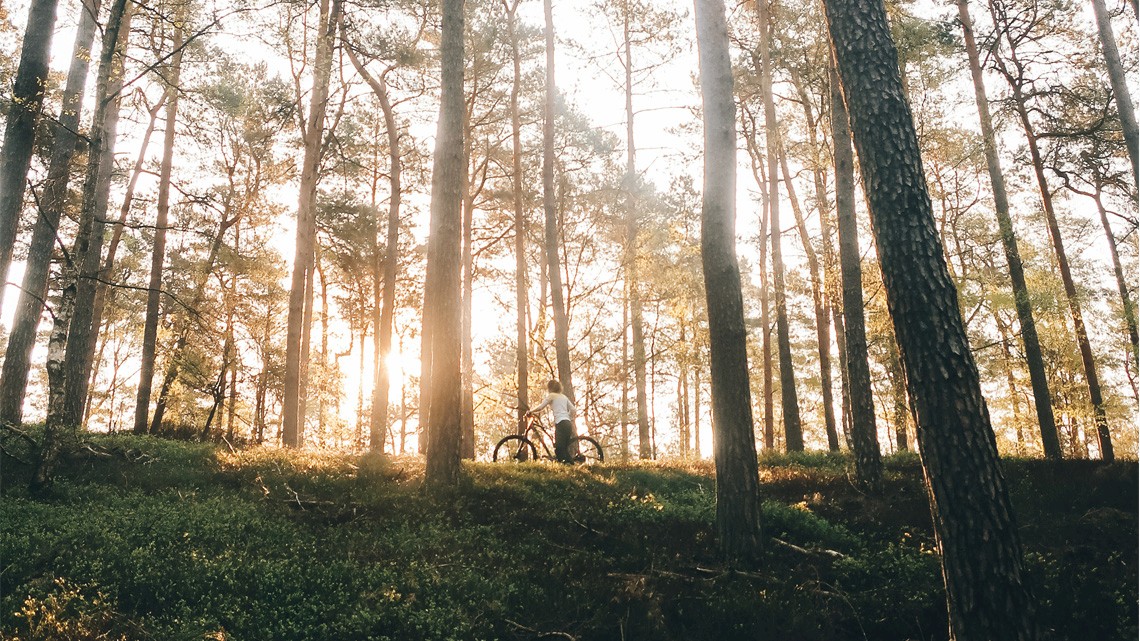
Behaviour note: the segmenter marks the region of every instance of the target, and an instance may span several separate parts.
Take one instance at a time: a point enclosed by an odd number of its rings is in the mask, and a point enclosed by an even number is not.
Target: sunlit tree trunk
[[[474,412],[473,379],[474,374],[472,341],[473,293],[473,276],[474,258],[472,249],[473,231],[474,197],[468,180],[465,181],[462,209],[463,245],[461,259],[462,263],[461,358],[461,410],[461,457],[468,459],[474,459]],[[468,167],[471,153],[469,128],[465,133],[467,151],[464,166]]]
[[[0,288],[6,282],[23,203],[27,177],[34,148],[33,143],[46,89],[51,45],[55,22],[58,0],[34,0],[30,3],[27,23],[22,42],[20,57],[12,89],[10,108],[6,112],[6,124],[3,143],[0,147]]]
[[[1131,163],[1135,187],[1140,179],[1140,154],[1137,149],[1140,136],[1134,111],[1134,107],[1129,91],[1126,76],[1117,46],[1105,0],[1092,0],[1099,38],[1116,104],[1127,149]]]
[[[1128,284],[1124,274],[1117,247],[1117,241],[1110,224],[1107,212],[1102,200],[1101,185],[1098,184],[1094,193],[1093,198],[1096,204],[1109,249],[1119,293],[1122,301],[1123,310],[1132,348],[1132,359],[1135,366],[1140,355],[1140,345],[1138,341],[1137,315],[1135,305],[1130,296]]]
[[[173,53],[168,75],[163,156],[160,167],[156,221],[152,248],[141,357],[141,361],[133,425],[134,433],[147,433],[150,398],[155,362],[160,299],[168,222],[170,185],[179,99],[181,90],[179,83],[181,69],[184,11],[180,9],[179,16],[175,18],[174,32],[172,41]]]
[[[828,66],[831,92],[833,152],[836,180],[836,203],[840,267],[842,283],[845,366],[847,370],[851,422],[849,431],[851,444],[855,455],[857,481],[865,488],[874,491],[879,488],[882,468],[867,352],[862,285],[861,258],[856,217],[853,157],[847,111],[842,96],[834,64]]]
[[[555,332],[555,345],[559,379],[562,384],[564,394],[573,401],[574,397],[568,338],[568,314],[564,297],[559,250],[559,232],[561,225],[557,215],[554,175],[554,143],[555,97],[556,91],[554,57],[554,27],[551,0],[544,0],[546,55],[546,66],[543,135],[543,165],[542,169],[543,199],[545,214],[545,245]]]
[[[391,374],[388,360],[391,350],[395,304],[395,291],[399,262],[399,226],[403,192],[402,177],[402,162],[399,131],[395,113],[388,90],[387,75],[396,68],[389,67],[378,77],[369,72],[351,46],[343,48],[354,67],[369,86],[380,104],[385,126],[389,165],[389,201],[384,252],[377,251],[374,260],[374,305],[379,308],[374,315],[374,338],[375,378],[371,401],[369,450],[378,452],[383,450],[384,435],[389,427],[388,410]]]
[[[792,360],[787,312],[784,267],[782,259],[782,229],[780,220],[778,159],[779,133],[775,104],[772,92],[771,37],[772,26],[767,1],[761,0],[756,3],[759,19],[761,66],[761,91],[764,103],[769,189],[768,197],[770,221],[773,280],[777,330],[777,349],[780,370],[782,415],[785,434],[785,450],[790,452],[803,451],[804,446]]]
[[[52,331],[49,339],[46,365],[49,391],[48,403],[49,411],[45,421],[41,447],[30,484],[31,492],[37,492],[51,485],[66,431],[76,429],[77,426],[66,423],[62,412],[52,410],[63,406],[64,381],[66,377],[65,364],[65,348],[68,324],[71,318],[75,297],[75,283],[73,277],[65,276],[66,280],[62,289],[53,323]]]
[[[839,451],[839,439],[834,414],[830,358],[830,327],[828,310],[825,303],[819,258],[811,242],[801,208],[794,189],[783,145],[780,142],[779,151],[781,172],[785,183],[799,236],[807,258],[816,321],[817,353],[819,358],[825,429],[829,451]]]
[[[623,286],[622,309],[622,358],[621,381],[621,444],[622,450],[621,454],[623,462],[627,461],[630,455],[629,436],[629,375],[630,369],[629,346],[629,310],[628,281]]]
[[[1032,124],[1022,84],[1022,73],[1011,70],[1002,56],[994,54],[992,58],[1011,88],[1014,108],[1025,133],[1031,160],[1038,185],[1049,233],[1055,253],[1080,353],[1090,400],[1093,408],[1101,457],[1108,462],[1115,458],[1095,361],[1085,324],[1082,310],[1054,209],[1052,195],[1045,174],[1044,162],[1037,143],[1037,135]],[[1021,64],[1004,20],[991,5],[991,11],[996,25],[1003,29],[1010,47],[1008,62],[1020,70]]]
[[[38,215],[29,247],[23,280],[6,348],[2,372],[0,376],[0,424],[20,425],[22,418],[22,410],[27,386],[31,355],[48,291],[48,279],[53,245],[57,238],[57,230],[67,197],[71,161],[78,147],[83,143],[79,135],[79,126],[84,92],[86,86],[99,2],[95,0],[82,8],[58,121],[53,127],[53,144],[46,177],[39,201]]]
[[[701,399],[701,389],[700,368],[694,369],[694,386],[693,439],[693,453],[695,458],[700,459],[701,455],[700,426]]]
[[[132,6],[120,0],[112,4],[105,29],[96,92],[96,105],[88,150],[88,162],[84,185],[78,233],[71,255],[77,275],[71,321],[68,327],[62,406],[58,408],[66,425],[78,425],[81,421],[95,346],[98,327],[94,325],[94,298],[97,281],[101,273],[101,256],[112,173],[127,44]]]
[[[735,192],[736,140],[734,91],[723,0],[694,0],[704,126],[704,175],[702,203],[701,252],[709,322],[715,460],[716,464],[716,525],[720,549],[731,565],[756,560],[762,547],[760,499],[747,363],[747,335],[744,322],[740,275],[735,248]]]
[[[518,0],[512,0],[509,4],[503,0],[507,13],[511,47],[513,76],[510,97],[512,152],[512,200],[514,219],[515,244],[516,342],[516,363],[517,433],[522,434],[525,427],[525,414],[529,410],[528,397],[529,379],[528,372],[527,313],[529,308],[526,248],[526,218],[523,197],[524,193],[522,161],[521,122],[519,99],[522,86],[521,58],[517,19]]]
[[[174,335],[178,336],[166,359],[166,366],[162,385],[155,403],[155,408],[149,431],[157,434],[161,428],[169,395],[180,372],[182,356],[187,344],[188,335],[192,331],[193,321],[188,314],[182,314],[176,322]],[[194,292],[186,306],[190,310],[197,310],[205,293],[206,277],[212,272],[222,246],[225,232],[240,220],[241,212],[231,218],[223,218],[209,250],[202,274],[194,284]]]
[[[841,389],[841,414],[838,424],[843,425],[844,433],[847,437],[850,408],[843,322],[839,304],[841,284],[837,280],[838,270],[832,234],[831,208],[825,183],[824,167],[817,135],[818,120],[812,106],[812,100],[798,75],[793,74],[792,79],[804,111],[812,157],[811,166],[815,199],[820,220],[822,255],[822,317],[817,319],[817,335],[822,331],[821,352],[821,378],[825,395],[825,425],[831,451],[838,451],[840,444],[837,424],[834,415],[831,380],[830,341],[830,324],[834,319],[840,369]],[[785,169],[785,181],[791,182]]]
[[[306,358],[305,344],[309,328],[304,326],[306,300],[314,258],[316,195],[323,144],[326,109],[328,100],[334,43],[341,5],[339,0],[321,0],[320,5],[312,93],[302,138],[304,143],[304,156],[301,171],[295,248],[288,308],[282,424],[282,442],[287,447],[299,447],[303,444],[304,414],[302,407],[305,392],[302,372]]]
[[[638,269],[638,233],[640,218],[634,193],[638,180],[636,169],[636,148],[634,136],[634,121],[632,76],[633,68],[632,49],[630,31],[630,8],[627,0],[623,6],[623,27],[622,60],[624,71],[624,84],[626,127],[626,164],[624,177],[626,230],[624,264],[628,290],[632,336],[633,361],[639,444],[639,458],[643,460],[653,458],[651,443],[647,393],[646,353],[643,314]]]
[[[1023,580],[1021,543],[997,453],[997,447],[963,321],[934,220],[912,115],[903,95],[897,55],[882,0],[825,0],[827,21],[868,200],[889,310],[897,335],[918,418],[918,440],[947,592],[951,639],[958,641],[1028,641],[1037,637],[1033,600]]]
[[[1034,396],[1035,406],[1045,454],[1048,458],[1061,459],[1061,452],[1041,350],[1019,249],[1009,210],[1009,206],[984,84],[979,54],[974,38],[973,27],[966,0],[956,0],[970,67],[988,171],[990,176],[999,228],[1013,290],[1015,307],[1017,314]]]
[[[431,216],[425,289],[424,315],[431,318],[431,381],[429,405],[425,416],[428,439],[426,477],[428,483],[436,486],[455,485],[459,478],[462,401],[460,364],[461,296],[460,285],[462,230],[461,210],[464,175],[464,103],[463,80],[464,30],[463,0],[444,0],[442,10],[441,61],[441,98],[432,179]]]
[[[761,195],[759,229],[757,250],[758,254],[757,262],[760,281],[760,325],[762,358],[763,430],[764,450],[771,450],[775,448],[774,406],[774,395],[771,338],[771,321],[769,295],[769,274],[767,266],[769,223],[770,218],[769,193],[764,161],[756,139],[756,129],[754,118],[746,109],[742,108],[742,127],[747,148],[749,152],[753,176]]]

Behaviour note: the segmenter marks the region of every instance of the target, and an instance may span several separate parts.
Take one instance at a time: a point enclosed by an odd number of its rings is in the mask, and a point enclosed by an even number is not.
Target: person
[[[550,407],[555,425],[555,454],[558,461],[565,463],[573,463],[569,447],[573,432],[572,421],[576,414],[576,409],[567,396],[562,393],[562,386],[558,380],[550,380],[547,384],[548,393],[540,404],[529,411],[527,415],[535,415],[546,407]]]

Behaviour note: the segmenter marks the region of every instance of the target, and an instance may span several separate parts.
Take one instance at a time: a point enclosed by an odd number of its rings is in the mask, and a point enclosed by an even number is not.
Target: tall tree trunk
[[[378,250],[374,259],[374,305],[382,306],[374,316],[375,381],[372,393],[372,404],[370,418],[370,451],[383,452],[384,435],[388,428],[388,411],[391,375],[388,359],[391,350],[395,304],[395,290],[398,273],[400,211],[402,203],[402,160],[399,131],[395,113],[388,91],[387,76],[396,67],[388,67],[378,78],[368,71],[350,45],[345,50],[351,62],[376,95],[384,117],[389,157],[389,206],[387,216],[386,238],[383,255]]]
[[[897,335],[892,335],[887,343],[888,375],[891,388],[891,398],[897,451],[909,451],[908,422],[907,375],[899,352]]]
[[[168,220],[170,187],[179,98],[181,90],[179,83],[181,67],[184,15],[176,17],[172,42],[173,52],[168,77],[163,155],[160,167],[157,212],[152,249],[140,368],[133,427],[134,432],[140,434],[146,433],[149,415],[149,406],[155,361],[160,299]],[[184,14],[184,9],[180,9],[178,14]]]
[[[517,19],[518,0],[513,0],[507,8],[508,26],[510,32],[513,73],[510,101],[512,138],[512,191],[514,215],[515,241],[516,335],[517,421],[516,433],[522,434],[525,428],[525,416],[529,408],[528,400],[527,315],[529,307],[526,250],[526,220],[523,199],[523,181],[521,131],[521,120],[519,102],[522,80]]]
[[[461,208],[463,181],[465,176],[463,129],[465,111],[463,87],[464,27],[463,0],[444,0],[442,10],[441,60],[441,97],[432,180],[431,215],[424,314],[432,320],[430,403],[426,417],[429,445],[427,450],[426,481],[433,486],[452,486],[459,481],[462,400],[460,362],[460,278],[462,233]]]
[[[472,338],[473,296],[473,276],[474,258],[472,249],[473,231],[474,196],[470,188],[470,179],[466,179],[464,189],[462,214],[463,234],[462,265],[461,356],[461,457],[474,460],[474,414],[473,381],[474,371]],[[470,138],[468,138],[466,158],[464,166],[468,166],[471,153]]]
[[[622,462],[628,461],[630,455],[629,436],[629,375],[630,369],[629,346],[629,309],[628,280],[623,285],[622,308],[622,358],[621,381],[621,432]]]
[[[300,364],[299,381],[297,389],[297,411],[299,426],[299,433],[303,435],[307,425],[311,361],[311,347],[313,320],[315,309],[315,277],[320,258],[318,248],[314,246],[313,262],[309,267],[305,281],[305,294],[302,319],[302,330],[299,360]]]
[[[770,217],[772,262],[777,328],[777,348],[780,370],[782,415],[785,434],[785,449],[790,452],[803,451],[804,446],[791,352],[789,328],[787,314],[785,281],[781,247],[782,229],[780,221],[778,156],[779,136],[777,117],[772,90],[771,39],[772,23],[767,1],[762,0],[755,2],[759,15],[761,67],[761,91],[764,103],[769,191],[768,197]]]
[[[701,368],[697,367],[694,371],[694,401],[693,424],[693,446],[694,458],[701,459],[700,423],[701,401],[701,381],[700,376]]]
[[[636,148],[634,136],[634,118],[632,84],[632,64],[629,1],[625,1],[623,12],[623,57],[626,130],[626,165],[623,183],[625,193],[626,241],[624,263],[629,300],[632,335],[633,360],[639,443],[639,458],[644,460],[654,458],[651,444],[647,392],[646,355],[642,304],[638,271],[638,233],[640,219],[635,196],[638,180],[636,169]]]
[[[53,327],[49,340],[46,366],[49,386],[48,413],[45,421],[42,444],[30,484],[31,492],[37,492],[51,485],[58,460],[66,433],[76,429],[76,425],[65,422],[63,413],[55,409],[63,406],[64,381],[66,377],[65,364],[65,346],[68,326],[72,314],[75,297],[75,281],[71,276],[65,275],[65,282],[61,292],[53,323]]]
[[[853,157],[847,111],[843,100],[835,67],[833,63],[829,67],[832,114],[832,129],[836,182],[836,203],[840,266],[842,283],[844,340],[851,420],[850,439],[856,462],[856,476],[860,485],[872,491],[878,491],[882,474],[882,468],[869,369],[865,331],[861,263],[855,205],[855,191]]]
[[[285,447],[300,447],[303,442],[304,417],[301,408],[304,335],[308,335],[308,328],[303,327],[307,287],[314,258],[316,193],[319,180],[319,166],[323,149],[325,114],[328,99],[335,34],[341,8],[340,0],[321,0],[319,12],[319,33],[316,45],[313,86],[308,115],[302,135],[305,149],[300,182],[296,238],[287,320],[285,386],[283,396],[282,437]]]
[[[167,359],[167,364],[159,394],[155,404],[155,409],[150,428],[150,433],[158,433],[161,428],[169,395],[179,374],[183,352],[186,347],[193,319],[184,314],[176,321],[174,334],[178,337]],[[240,212],[232,218],[224,218],[219,225],[219,229],[212,242],[202,274],[194,284],[193,294],[186,308],[196,311],[203,298],[208,275],[212,272],[221,248],[226,231],[240,220]],[[262,343],[269,342],[267,337]]]
[[[812,99],[799,75],[792,73],[792,79],[804,112],[812,155],[812,169],[814,191],[819,214],[823,260],[822,274],[823,286],[823,315],[824,329],[830,335],[828,322],[834,322],[841,383],[841,412],[838,424],[842,426],[844,436],[850,448],[850,401],[848,376],[846,366],[846,351],[841,304],[841,278],[837,263],[836,250],[832,235],[831,208],[828,196],[821,149],[817,135],[819,122],[812,107]],[[828,362],[826,369],[821,361],[821,371],[826,371],[828,380],[831,376],[830,351],[828,346]],[[836,433],[836,450],[839,445],[839,437]],[[824,389],[830,390],[830,385],[826,385]],[[829,448],[831,436],[829,431]]]
[[[702,268],[708,308],[716,479],[716,527],[722,553],[732,565],[756,560],[763,546],[758,474],[747,363],[747,342],[739,271],[735,248],[735,192],[736,141],[734,89],[723,0],[694,0],[704,126],[704,166],[701,237]]]
[[[30,5],[27,23],[22,42],[21,54],[12,89],[11,107],[8,111],[3,143],[0,147],[0,289],[6,282],[23,204],[27,177],[34,148],[34,138],[46,91],[48,68],[58,0],[33,0]]]
[[[555,84],[554,33],[551,0],[544,0],[546,59],[546,69],[543,132],[543,160],[542,175],[545,218],[545,242],[555,333],[555,345],[559,379],[562,385],[564,394],[573,402],[574,396],[568,337],[568,314],[564,297],[559,250],[559,240],[561,225],[557,215],[554,175],[554,131],[556,82]]]
[[[1098,29],[1098,33],[1121,123],[1122,131],[1131,163],[1135,188],[1140,180],[1140,153],[1138,153],[1139,132],[1133,104],[1128,88],[1127,80],[1111,25],[1111,19],[1104,0],[1091,0]]]
[[[1110,225],[1106,209],[1102,201],[1101,185],[1098,184],[1093,196],[1104,231],[1109,249],[1119,293],[1121,297],[1123,310],[1132,348],[1132,359],[1135,366],[1140,355],[1140,345],[1138,339],[1137,314],[1135,306],[1129,294],[1128,282],[1125,278],[1117,247],[1117,242]]]
[[[996,444],[954,288],[938,238],[912,115],[903,95],[898,59],[882,1],[824,0],[828,26],[867,194],[889,309],[897,334],[918,419],[918,440],[947,591],[951,640],[1028,641],[1037,637],[1033,600],[1022,578],[1022,552],[1018,531],[999,461]]]
[[[1020,78],[1011,73],[1001,55],[994,55],[993,59],[1011,87],[1015,110],[1024,129],[1048,227],[1076,336],[1094,415],[1101,455],[1104,460],[1111,461],[1115,458],[1094,357],[1083,318],[1083,315],[1053,205],[1052,197],[1044,171],[1044,162],[1037,144],[1037,136],[1032,125]],[[1020,67],[1012,41],[1010,41],[1010,63]],[[1001,27],[1004,22],[994,11],[993,15],[995,23]]]
[[[968,11],[967,0],[956,0],[972,77],[986,161],[994,196],[995,210],[1013,290],[1015,307],[1017,313],[1034,395],[1034,400],[1045,454],[1048,458],[1061,459],[1061,452],[1042,355],[1025,278],[1023,266],[1012,222],[1004,180],[997,152],[995,135],[988,104],[978,50],[974,39],[972,21]]]
[[[96,95],[96,104],[89,144],[88,163],[84,184],[79,230],[72,253],[78,275],[71,321],[68,330],[65,360],[65,387],[62,397],[63,422],[72,425],[80,424],[85,403],[98,326],[94,325],[94,300],[96,285],[101,273],[101,256],[112,173],[131,9],[123,0],[117,0],[112,5],[105,28]]]
[[[763,424],[764,450],[773,450],[775,446],[773,371],[772,362],[771,335],[771,321],[769,297],[769,276],[767,265],[769,225],[770,219],[769,192],[764,163],[756,138],[754,118],[742,106],[742,127],[747,148],[749,152],[753,176],[761,195],[761,200],[758,242],[758,265],[760,281],[760,319],[762,362]]]
[[[53,246],[57,239],[57,230],[67,196],[71,161],[77,149],[86,142],[79,137],[79,127],[99,4],[99,0],[83,7],[75,40],[58,122],[53,125],[53,143],[47,175],[39,202],[39,211],[28,252],[28,257],[16,310],[8,340],[0,381],[0,424],[20,425],[22,413],[27,386],[31,355],[48,291],[48,280]]]
[[[816,324],[817,350],[820,365],[821,385],[825,428],[829,451],[839,451],[839,438],[834,413],[830,358],[830,327],[828,311],[825,304],[822,279],[820,272],[820,262],[807,231],[806,223],[794,189],[784,147],[781,141],[779,148],[780,166],[799,235],[808,261],[808,268],[812,291]]]

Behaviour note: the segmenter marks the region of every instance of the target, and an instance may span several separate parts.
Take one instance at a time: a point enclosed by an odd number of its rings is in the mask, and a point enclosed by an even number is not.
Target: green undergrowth
[[[727,569],[715,548],[715,479],[711,462],[630,463],[571,468],[548,464],[500,465],[466,462],[459,488],[426,492],[420,460],[259,449],[232,451],[227,447],[129,436],[91,437],[65,460],[64,471],[48,496],[28,496],[25,465],[5,460],[0,517],[0,639],[149,639],[316,640],[395,639],[771,639],[775,640],[946,639],[945,605],[919,463],[915,457],[888,458],[884,494],[866,497],[851,483],[852,460],[844,455],[762,456],[761,483],[767,552],[752,568]],[[1136,463],[1006,461],[1006,471],[1027,552],[1027,576],[1041,604],[1039,619],[1060,639],[1131,639],[1136,637]]]

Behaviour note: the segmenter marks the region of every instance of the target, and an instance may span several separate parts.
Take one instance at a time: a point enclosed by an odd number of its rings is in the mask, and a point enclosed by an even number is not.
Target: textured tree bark
[[[1012,222],[1004,180],[997,152],[994,131],[990,115],[978,50],[974,39],[973,28],[966,0],[956,0],[972,77],[986,161],[994,196],[995,210],[1012,285],[1016,312],[1018,316],[1034,397],[1036,411],[1046,458],[1061,459],[1061,452],[1041,350],[1017,241]]]
[[[864,321],[861,262],[855,206],[855,191],[853,157],[847,110],[842,98],[839,80],[833,63],[829,69],[831,91],[833,152],[836,177],[836,203],[840,266],[842,283],[845,365],[847,374],[851,422],[850,439],[856,462],[856,476],[859,484],[871,491],[877,491],[880,487],[882,468],[868,360]]]
[[[105,28],[96,93],[96,105],[88,151],[88,162],[84,185],[79,229],[72,252],[77,277],[71,322],[68,329],[62,402],[63,421],[71,426],[80,424],[85,404],[98,327],[94,325],[94,299],[97,281],[100,277],[101,255],[112,171],[121,96],[125,55],[132,7],[123,0],[116,0],[111,7]]]
[[[149,406],[155,362],[160,298],[168,221],[170,185],[180,89],[179,82],[181,67],[184,14],[175,19],[172,44],[174,52],[168,73],[163,156],[160,167],[157,212],[151,258],[150,274],[146,306],[139,383],[137,390],[133,427],[134,433],[145,434],[148,428]]]
[[[7,114],[3,143],[0,147],[0,288],[5,283],[12,256],[34,144],[35,133],[43,103],[58,0],[33,0],[30,5],[28,19],[22,42],[21,54],[12,89],[11,107]]]
[[[701,252],[708,313],[716,474],[716,525],[721,551],[730,564],[741,564],[756,560],[762,548],[761,518],[757,463],[752,418],[742,294],[735,245],[735,175],[736,137],[733,81],[723,0],[695,0],[695,15],[703,111],[705,159],[702,204]]]
[[[1132,100],[1128,88],[1127,80],[1111,25],[1111,19],[1104,0],[1092,0],[1099,37],[1122,128],[1123,135],[1131,163],[1135,187],[1140,179],[1140,155],[1138,148],[1140,137]]]
[[[1022,578],[1022,549],[976,368],[934,220],[912,116],[903,96],[897,53],[889,29],[886,11],[882,1],[825,0],[827,20],[868,199],[889,310],[897,333],[918,420],[918,441],[946,586],[951,640],[1026,641],[1037,638],[1033,600]]]
[[[1023,90],[1020,72],[1011,71],[1000,55],[993,55],[993,59],[1010,86],[1015,110],[1026,134],[1028,147],[1039,189],[1048,229],[1056,257],[1081,357],[1090,399],[1093,409],[1102,460],[1111,461],[1115,458],[1094,357],[1083,318],[1083,314],[1054,209],[1051,191],[1045,173],[1043,159],[1037,143],[1037,136],[1031,121]],[[1020,69],[1021,65],[1004,19],[995,12],[991,4],[991,12],[997,25],[1005,27],[1004,32],[1010,45],[1010,63]]]
[[[42,444],[36,467],[30,483],[30,488],[33,493],[41,491],[51,485],[66,431],[78,429],[76,425],[67,423],[62,412],[57,409],[63,406],[64,381],[66,377],[65,364],[65,348],[68,325],[72,314],[75,297],[75,281],[71,280],[64,283],[53,323],[53,327],[49,340],[46,366],[49,385],[48,413],[45,422]]]
[[[431,336],[432,380],[429,411],[427,418],[428,443],[425,480],[432,486],[453,486],[459,481],[462,402],[461,398],[460,341],[461,319],[460,280],[462,229],[461,211],[462,189],[465,174],[463,128],[465,111],[463,89],[464,24],[463,0],[444,0],[442,7],[441,69],[441,101],[432,178],[431,218],[428,253],[428,270],[425,292],[424,315],[430,315],[433,325]]]
[[[24,276],[0,374],[0,424],[19,425],[22,421],[22,410],[27,387],[30,360],[47,294],[52,248],[57,239],[57,230],[67,196],[71,161],[82,142],[78,134],[83,96],[86,85],[100,0],[95,0],[82,9],[58,121],[53,127],[53,143],[47,174],[39,204],[39,211],[29,248]]]
[[[303,443],[304,415],[302,409],[304,344],[308,329],[304,327],[305,303],[314,258],[316,190],[319,179],[319,168],[323,147],[325,117],[331,72],[333,47],[341,6],[339,0],[321,0],[319,12],[319,30],[314,65],[313,87],[305,130],[302,134],[305,148],[300,182],[295,250],[292,273],[287,321],[285,382],[282,417],[282,444],[287,447],[300,447]]]
[[[787,315],[785,279],[781,245],[782,229],[780,221],[778,156],[779,140],[779,131],[772,89],[772,74],[770,57],[771,23],[767,1],[761,0],[756,5],[759,15],[761,62],[761,90],[764,102],[769,190],[768,199],[771,224],[771,247],[777,330],[777,348],[780,371],[782,416],[785,434],[785,450],[789,452],[803,451],[804,445],[791,352],[790,337]]]

